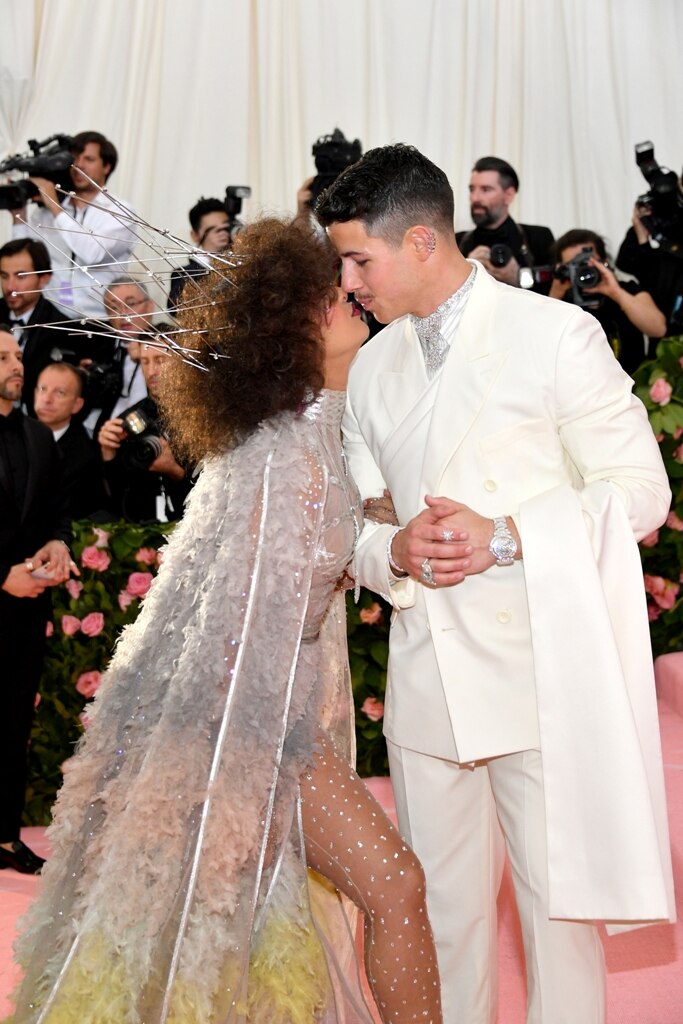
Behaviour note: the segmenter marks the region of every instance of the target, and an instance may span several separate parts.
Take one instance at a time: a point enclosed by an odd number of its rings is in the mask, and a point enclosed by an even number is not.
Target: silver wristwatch
[[[493,521],[494,527],[493,536],[489,545],[489,550],[494,557],[498,566],[505,566],[512,565],[514,561],[514,557],[517,552],[517,544],[507,525],[506,517],[494,517]]]

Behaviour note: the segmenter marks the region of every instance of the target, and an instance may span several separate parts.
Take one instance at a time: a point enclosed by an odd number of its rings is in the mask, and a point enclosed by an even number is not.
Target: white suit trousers
[[[428,909],[435,936],[441,976],[444,1024],[495,1024],[497,1013],[497,933],[496,902],[507,845],[524,943],[528,995],[527,1024],[605,1024],[605,975],[603,951],[596,927],[590,923],[549,919],[547,911],[547,872],[546,837],[541,754],[535,750],[506,755],[469,767],[409,750],[388,742],[390,767],[400,830],[419,858],[426,872]]]

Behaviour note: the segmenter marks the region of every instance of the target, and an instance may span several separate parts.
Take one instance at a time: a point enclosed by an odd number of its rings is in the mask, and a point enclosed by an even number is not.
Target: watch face
[[[509,536],[494,536],[490,545],[490,551],[498,561],[512,561],[517,551],[517,545],[513,537]]]

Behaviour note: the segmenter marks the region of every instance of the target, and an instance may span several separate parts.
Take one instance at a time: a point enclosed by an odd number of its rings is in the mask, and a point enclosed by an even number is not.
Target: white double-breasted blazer
[[[543,755],[549,859],[550,901],[552,916],[623,921],[665,919],[674,914],[660,747],[644,589],[636,541],[663,523],[671,501],[667,477],[647,415],[594,318],[574,306],[497,283],[479,266],[474,286],[442,371],[429,383],[420,347],[409,317],[398,319],[363,347],[351,368],[343,433],[350,467],[364,498],[390,489],[401,525],[425,508],[424,494],[453,498],[485,516],[513,515],[521,535],[523,558],[510,567],[493,567],[455,587],[432,590],[413,580],[395,583],[389,573],[386,549],[390,527],[365,523],[356,557],[360,581],[394,605],[385,718],[385,734],[401,746],[466,763],[537,746]]]

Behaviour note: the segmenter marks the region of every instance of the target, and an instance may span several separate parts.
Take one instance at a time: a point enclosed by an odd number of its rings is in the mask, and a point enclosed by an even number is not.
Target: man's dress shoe
[[[18,872],[28,874],[39,874],[45,860],[34,853],[20,840],[12,841],[12,850],[0,846],[0,869],[11,868]]]

